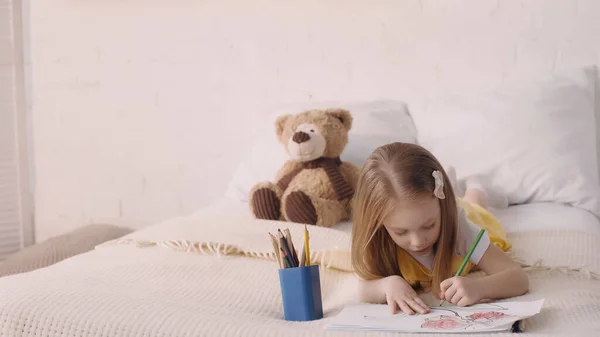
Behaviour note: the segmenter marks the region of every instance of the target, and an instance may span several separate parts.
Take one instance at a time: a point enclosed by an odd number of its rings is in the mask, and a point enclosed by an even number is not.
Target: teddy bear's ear
[[[277,117],[275,124],[276,128],[276,134],[278,139],[280,139],[283,133],[286,121],[292,116],[288,114],[289,115],[284,115]]]
[[[353,119],[349,111],[348,110],[340,109],[328,109],[324,112],[327,114],[337,118],[341,121],[344,126],[348,131],[351,129],[352,125]]]

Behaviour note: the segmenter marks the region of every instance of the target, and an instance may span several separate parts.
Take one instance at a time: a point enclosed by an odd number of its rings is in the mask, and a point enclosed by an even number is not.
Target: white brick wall
[[[139,228],[163,219],[199,209],[221,194],[256,125],[272,105],[298,100],[391,98],[413,100],[428,94],[498,84],[509,74],[599,61],[600,44],[600,2],[567,0],[480,0],[366,1],[346,2],[327,0],[278,1],[274,0],[219,0],[187,1],[183,0],[75,1],[57,0],[50,2],[38,1],[31,4],[35,159],[36,169],[36,215],[38,240],[93,221],[109,221]]]

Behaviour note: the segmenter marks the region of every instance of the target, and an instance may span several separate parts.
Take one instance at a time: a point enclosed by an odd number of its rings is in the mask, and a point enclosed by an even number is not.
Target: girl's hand
[[[468,306],[478,302],[482,299],[483,292],[480,283],[475,279],[460,277],[453,277],[443,281],[440,285],[441,293],[440,298],[458,306]]]
[[[412,315],[416,312],[423,314],[429,313],[429,308],[421,299],[408,283],[400,276],[390,276],[385,279],[383,286],[387,302],[393,314],[396,314],[398,307],[403,312],[407,314]]]

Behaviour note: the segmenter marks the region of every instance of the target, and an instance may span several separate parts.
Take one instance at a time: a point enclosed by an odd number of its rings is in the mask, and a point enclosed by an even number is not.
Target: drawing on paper
[[[431,307],[430,313],[426,315],[422,315],[420,327],[422,328],[438,330],[465,330],[480,329],[493,326],[501,320],[509,320],[516,317],[508,314],[501,311],[508,311],[508,309],[499,304],[477,304],[469,307],[444,306],[446,307]],[[364,319],[370,321],[393,321],[413,318],[420,315],[417,313],[412,315],[400,312],[392,316],[381,316],[363,315]],[[435,312],[444,312],[436,315]]]
[[[469,330],[473,328],[479,329],[492,326],[494,322],[505,319],[511,319],[515,317],[498,311],[485,311],[481,312],[476,312],[467,316],[461,316],[457,312],[455,316],[443,315],[425,318],[424,322],[421,325],[422,328],[428,328],[438,330]]]
[[[483,322],[481,323],[493,322],[493,321],[509,317],[513,317],[511,315],[507,315],[503,313],[494,311],[490,311],[492,312],[480,312],[467,316],[467,318],[475,322]]]
[[[426,318],[424,322],[421,326],[423,328],[429,328],[439,330],[453,330],[464,329],[469,326],[469,322],[463,319],[459,315],[459,317],[443,315],[434,317]]]
[[[539,313],[543,305],[544,300],[529,302],[505,302],[481,303],[466,307],[461,307],[450,305],[439,307],[432,306],[427,314],[410,315],[402,313],[391,314],[387,305],[379,304],[360,304],[346,307],[329,325],[328,329],[339,330],[348,330],[359,329],[363,331],[427,332],[468,333],[479,331],[509,331],[513,323],[519,320],[527,318]]]
[[[476,304],[472,306],[468,307],[445,306],[443,307],[430,307],[431,311],[445,311],[456,316],[460,317],[459,312],[463,313],[468,312],[472,312],[495,311],[506,311],[509,309],[497,304],[489,303],[491,304]],[[395,319],[407,318],[412,317],[419,316],[419,312],[412,315],[409,315],[403,312],[400,312],[391,317]],[[387,319],[391,318],[388,316],[383,317],[368,315],[363,315],[363,318],[368,320]]]

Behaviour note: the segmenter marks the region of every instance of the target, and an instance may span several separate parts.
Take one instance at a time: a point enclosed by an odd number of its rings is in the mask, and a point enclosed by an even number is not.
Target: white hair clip
[[[443,190],[444,188],[444,181],[443,176],[441,172],[437,170],[434,170],[432,174],[435,180],[435,185],[434,194],[437,198],[441,199],[445,199],[445,195]]]

